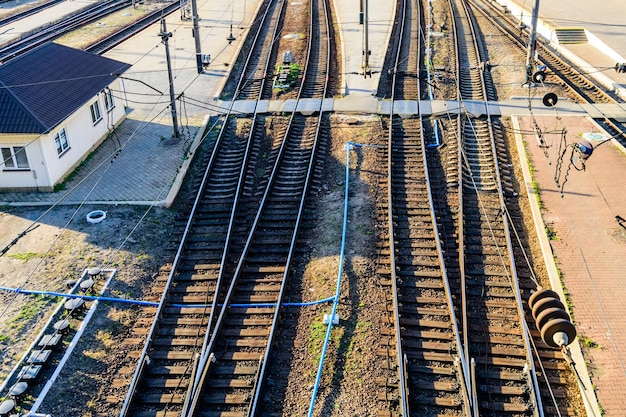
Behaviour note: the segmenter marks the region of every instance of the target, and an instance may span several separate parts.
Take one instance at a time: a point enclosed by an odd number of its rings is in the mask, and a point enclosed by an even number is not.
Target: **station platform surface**
[[[586,362],[591,382],[585,384],[590,398],[595,390],[600,407],[588,412],[589,416],[600,417],[599,408],[606,417],[626,416],[626,398],[623,394],[626,383],[626,321],[624,317],[623,301],[626,297],[626,286],[623,279],[626,268],[626,150],[601,132],[591,119],[580,117],[537,116],[535,120],[545,133],[543,137],[547,148],[540,147],[538,137],[533,134],[534,126],[531,117],[522,115],[514,118],[520,157],[528,156],[528,161],[521,160],[530,201],[535,207],[534,217],[538,236],[543,239],[543,251],[553,287],[570,306],[580,343],[583,347],[583,357],[576,360]],[[594,147],[582,170],[581,161],[571,161],[573,145],[585,140]],[[539,196],[535,195],[533,180],[539,191]],[[546,230],[550,232],[551,240],[547,239]],[[566,129],[565,138],[559,133]]]
[[[33,29],[45,24],[49,24],[58,20],[65,16],[71,14],[96,3],[96,0],[74,0],[72,1],[64,1],[57,4],[46,9],[46,14],[47,22],[42,22],[41,16],[34,15],[0,26],[0,46],[4,45],[30,33]],[[0,19],[7,18],[9,14],[23,3],[15,0],[8,0],[10,1],[0,3]]]
[[[54,193],[0,193],[0,205],[90,204],[94,205],[125,204],[168,205],[172,202],[190,159],[187,151],[194,146],[209,114],[222,113],[219,95],[259,5],[260,0],[235,0],[231,2],[199,2],[198,8],[202,53],[211,54],[211,64],[199,75],[197,71],[191,20],[182,20],[178,12],[167,17],[167,30],[173,35],[169,40],[176,96],[182,94],[178,109],[180,138],[172,140],[173,124],[169,106],[168,83],[165,55],[158,25],[149,28],[104,55],[132,64],[132,68],[124,74],[124,93],[117,97],[128,109],[126,119],[67,184],[67,189]],[[574,309],[574,319],[581,335],[601,346],[585,353],[600,404],[607,417],[626,417],[626,397],[621,392],[626,383],[626,334],[621,301],[626,295],[626,287],[620,280],[626,268],[626,233],[614,216],[626,217],[626,158],[609,141],[596,149],[583,172],[571,170],[562,195],[554,180],[554,168],[536,146],[527,147],[546,212],[537,214],[537,221],[549,224],[559,239],[549,242],[544,254],[549,258],[554,254]],[[386,0],[369,0],[369,40],[371,77],[365,77],[362,70],[362,26],[354,2],[333,0],[342,42],[342,97],[334,99],[332,111],[345,112],[363,109],[371,113],[382,105],[375,95],[394,16],[394,2]],[[567,102],[559,101],[561,121],[550,120],[550,115],[535,113],[547,124],[565,123],[572,136],[569,143],[579,140],[577,134],[590,131],[592,124],[587,117],[594,109],[577,107],[566,111]],[[527,102],[510,100],[506,103],[493,103],[503,115],[518,119],[523,131],[528,131]],[[584,62],[599,63],[599,55],[609,65],[616,64],[607,52],[588,45],[568,45]],[[542,4],[554,4],[563,19],[573,6],[558,6],[558,0],[542,0]],[[626,75],[604,70],[618,83],[625,83]],[[432,112],[454,104],[439,102],[429,104]],[[613,43],[600,30],[594,33],[608,45]],[[587,5],[595,8],[585,15],[593,16],[597,8],[597,2]],[[615,5],[616,0],[602,0],[600,4]],[[407,102],[406,111],[414,110],[413,104]],[[621,111],[596,107],[601,112]],[[620,24],[608,23],[617,31]],[[232,32],[234,42],[226,40]],[[538,233],[545,235],[543,227]]]

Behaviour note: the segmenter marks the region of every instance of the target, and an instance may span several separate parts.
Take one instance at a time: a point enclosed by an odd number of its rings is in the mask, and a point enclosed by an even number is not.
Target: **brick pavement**
[[[608,417],[626,417],[626,398],[623,394],[626,383],[626,323],[623,302],[626,297],[626,284],[623,279],[626,268],[626,230],[617,223],[616,216],[626,217],[626,151],[612,142],[590,141],[594,146],[593,153],[586,163],[586,170],[580,172],[571,167],[567,180],[563,185],[571,153],[567,151],[560,177],[557,173],[560,134],[546,135],[547,157],[538,145],[536,135],[525,133],[526,151],[534,169],[533,176],[540,190],[543,220],[546,226],[557,235],[549,243],[570,302],[579,338],[596,343],[599,347],[583,349],[584,357],[600,406]],[[538,123],[545,131],[567,129],[567,142],[572,143],[583,141],[581,134],[599,130],[590,119],[582,117],[538,117]],[[533,132],[530,116],[519,117],[519,125],[522,132]],[[563,187],[558,186],[555,176]]]

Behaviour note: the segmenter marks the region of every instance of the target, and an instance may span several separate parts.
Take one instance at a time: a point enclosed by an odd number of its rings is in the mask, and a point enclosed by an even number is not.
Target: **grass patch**
[[[95,151],[91,151],[87,156],[72,172],[65,177],[61,183],[54,185],[53,191],[56,192],[61,191],[67,189],[67,183],[73,180],[77,176],[79,171],[92,159],[95,154]]]
[[[585,336],[582,336],[580,339],[582,346],[589,349],[594,348],[600,349],[603,348],[599,344]]]
[[[40,295],[29,295],[27,300],[16,315],[9,320],[8,324],[10,329],[19,332],[25,327],[25,325],[42,314],[44,307],[48,302],[46,298]]]
[[[544,228],[547,236],[550,241],[557,241],[561,239],[558,236],[556,231],[549,226],[544,224]]]
[[[8,256],[13,259],[21,260],[24,264],[25,263],[31,259],[36,258],[41,258],[43,255],[39,253],[31,252],[24,252],[26,253],[9,254]]]

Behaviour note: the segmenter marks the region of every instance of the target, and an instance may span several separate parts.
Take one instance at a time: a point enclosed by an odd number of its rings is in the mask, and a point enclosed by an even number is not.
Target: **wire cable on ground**
[[[333,303],[331,313],[328,320],[328,326],[325,337],[312,395],[311,401],[308,412],[308,417],[312,417],[318,392],[326,355],[329,343],[333,325],[333,321],[335,317],[340,295],[341,281],[345,256],[345,249],[346,243],[349,200],[350,160],[350,153],[355,147],[370,146],[349,142],[345,144],[346,154],[345,188],[343,222],[342,225],[342,235],[337,278],[336,293],[333,299]]]

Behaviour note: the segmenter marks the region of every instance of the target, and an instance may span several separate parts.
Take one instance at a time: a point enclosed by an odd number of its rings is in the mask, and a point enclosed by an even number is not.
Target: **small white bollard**
[[[337,325],[339,323],[339,319],[338,314],[335,313],[333,316],[333,321],[331,322],[335,325]],[[330,321],[330,314],[324,314],[323,323],[327,325]]]

